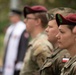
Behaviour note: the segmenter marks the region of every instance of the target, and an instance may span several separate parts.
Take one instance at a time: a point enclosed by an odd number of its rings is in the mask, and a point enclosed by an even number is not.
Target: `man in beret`
[[[11,9],[11,10],[9,14],[9,19],[12,24],[9,26],[6,32],[4,43],[5,45],[5,52],[3,64],[3,75],[19,75],[20,70],[22,65],[25,53],[27,48],[28,42],[28,36],[25,36],[29,33],[26,32],[26,28],[25,24],[21,21],[21,17],[22,13],[20,10],[15,9]]]
[[[60,32],[57,34],[58,41],[60,49],[61,48],[66,48],[69,52],[71,56],[71,58],[69,60],[64,66],[61,71],[61,74],[59,75],[76,75],[76,34],[74,34],[74,31],[73,31],[76,26],[76,14],[70,14],[65,17],[64,17],[60,14],[56,14],[56,20],[57,24],[59,27]],[[61,44],[64,42],[66,44]],[[63,32],[63,33],[62,34],[62,32]],[[67,34],[67,35],[66,36],[66,34]],[[63,39],[63,37],[64,37],[64,38]]]
[[[48,21],[46,16],[47,10],[44,6],[36,5],[38,6],[31,6],[33,7],[25,6],[24,9],[24,17],[25,17],[24,21],[26,24],[26,29],[29,33],[31,37],[31,41],[29,43],[27,53],[26,51],[24,62],[20,75],[38,75],[39,74],[39,70],[43,64],[46,58],[50,56],[53,48],[52,44],[48,42],[46,33],[44,32],[46,31],[44,31],[47,25],[47,23]]]
[[[48,19],[49,20],[48,25],[46,29],[47,34],[48,36],[48,40],[53,44],[54,48],[54,50],[51,56],[46,59],[46,61],[41,69],[41,75],[60,75],[62,67],[63,67],[65,63],[69,60],[70,56],[69,52],[65,49],[60,49],[58,46],[58,41],[56,35],[57,35],[59,31],[58,26],[56,22],[56,16],[55,18],[56,13],[60,13],[64,16],[70,14],[68,13],[72,13],[72,10],[74,14],[76,11],[70,8],[66,8],[62,7],[59,8],[55,8],[48,11],[49,15],[47,15]]]

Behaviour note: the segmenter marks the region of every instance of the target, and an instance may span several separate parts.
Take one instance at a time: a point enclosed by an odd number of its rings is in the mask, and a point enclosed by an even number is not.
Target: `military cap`
[[[47,10],[44,6],[38,5],[34,6],[31,6],[33,7],[27,6],[25,6],[23,10],[24,17],[26,17],[27,14],[34,13],[47,12]]]
[[[22,15],[22,12],[20,10],[16,9],[11,9],[9,13],[9,16],[13,16],[14,14],[21,15]]]
[[[69,14],[65,17],[64,17],[60,14],[56,14],[56,21],[59,27],[60,24],[61,25],[67,25],[65,24],[70,25],[74,25],[75,27],[76,23],[76,14],[72,13],[74,14]]]
[[[62,14],[64,16],[68,15],[70,13],[76,13],[76,10],[71,8],[61,7],[57,7],[59,8],[54,8],[49,10],[48,12],[48,16],[47,14],[48,18],[47,16],[48,20],[52,20],[55,19],[55,15],[58,13]]]

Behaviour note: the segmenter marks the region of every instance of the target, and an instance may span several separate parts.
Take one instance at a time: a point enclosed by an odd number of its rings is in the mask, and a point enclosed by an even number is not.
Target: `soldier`
[[[59,47],[62,49],[65,48],[68,50],[71,55],[71,56],[70,60],[66,63],[62,69],[61,74],[62,75],[76,75],[76,35],[73,31],[73,30],[76,25],[76,14],[70,14],[65,17],[61,16],[63,15],[57,14],[56,15],[56,20],[59,27],[59,31],[60,31],[57,35]]]
[[[47,37],[44,31],[47,25],[48,21],[46,16],[47,10],[45,7],[39,5],[37,6],[31,6],[33,7],[25,6],[24,9],[24,17],[25,17],[24,21],[26,24],[26,29],[30,35],[32,37],[30,43],[29,41],[28,49],[25,56],[24,62],[20,75],[36,75],[40,72],[38,72],[40,68],[43,64],[46,58],[50,56],[52,51],[53,47],[49,42],[47,39]]]
[[[60,75],[61,71],[62,68],[67,61],[69,59],[70,55],[66,49],[60,49],[58,46],[58,44],[56,36],[57,35],[59,31],[55,18],[55,14],[57,13],[61,13],[63,15],[67,15],[69,12],[70,14],[72,9],[68,8],[64,8],[60,7],[62,8],[56,8],[49,11],[50,14],[48,20],[49,18],[48,27],[47,26],[46,31],[48,36],[48,40],[53,44],[55,50],[54,51],[52,55],[50,56],[52,57],[47,58],[47,59],[44,64],[43,67],[42,66],[40,73],[41,71],[41,75]],[[74,9],[73,11],[75,12]]]

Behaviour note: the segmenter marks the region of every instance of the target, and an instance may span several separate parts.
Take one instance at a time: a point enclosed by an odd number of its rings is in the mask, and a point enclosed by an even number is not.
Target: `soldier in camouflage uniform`
[[[48,21],[46,16],[47,10],[45,7],[41,6],[36,6],[28,7],[30,6],[25,6],[24,9],[24,17],[25,17],[24,21],[26,24],[26,30],[28,31],[32,38],[30,42],[29,41],[28,49],[25,56],[24,61],[24,62],[20,75],[35,75],[39,74],[39,70],[43,64],[46,58],[50,56],[52,52],[53,48],[52,44],[47,40],[47,36],[44,31],[47,25]]]
[[[71,56],[70,60],[65,64],[61,71],[61,75],[76,75],[76,35],[74,30],[73,30],[76,26],[76,14],[70,14],[65,17],[61,16],[63,15],[57,14],[56,15],[56,20],[59,27],[59,31],[60,31],[57,35],[59,46],[59,47],[63,49],[64,48],[66,48],[69,52]],[[64,45],[64,43],[65,43],[65,44]]]
[[[50,19],[48,23],[48,28],[47,26],[46,30],[48,37],[48,39],[53,45],[55,49],[52,55],[50,56],[52,57],[47,58],[47,59],[44,64],[42,68],[41,69],[40,73],[42,74],[40,75],[60,75],[61,71],[62,68],[67,61],[68,59],[69,61],[70,55],[66,49],[60,49],[58,46],[58,44],[56,36],[58,34],[59,30],[55,19],[55,15],[56,13],[60,13],[65,16],[66,15],[69,13],[73,12],[73,13],[76,11],[70,8],[66,8],[60,7],[62,8],[56,8],[49,11],[50,15],[49,13],[49,18],[47,14],[48,19]]]

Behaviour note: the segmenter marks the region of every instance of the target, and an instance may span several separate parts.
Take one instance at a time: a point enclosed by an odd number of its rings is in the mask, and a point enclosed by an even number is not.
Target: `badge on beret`
[[[29,11],[30,10],[26,9],[25,12],[29,13]]]
[[[58,17],[61,24],[62,23],[62,19],[60,15],[58,13]]]

